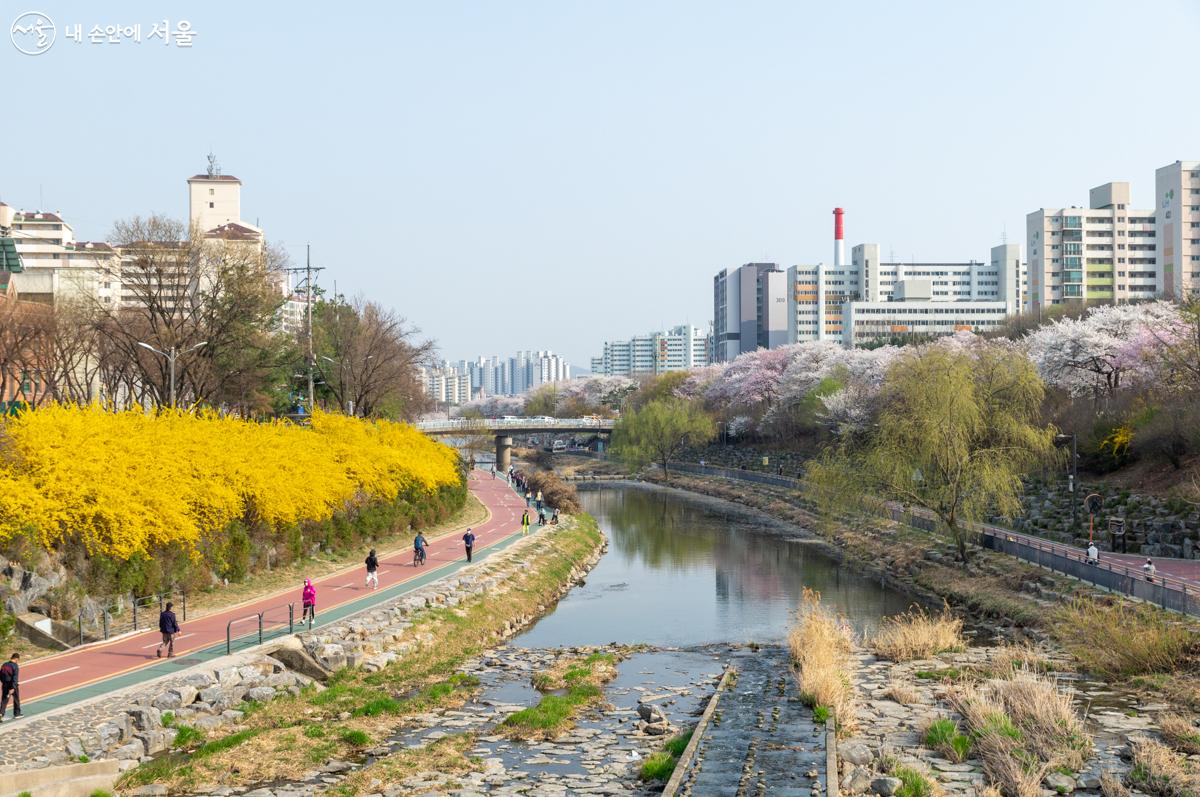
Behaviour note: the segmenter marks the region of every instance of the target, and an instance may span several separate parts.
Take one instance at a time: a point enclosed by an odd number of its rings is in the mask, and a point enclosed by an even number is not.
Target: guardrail
[[[151,620],[145,620],[147,609],[152,609],[157,603],[157,611],[162,612],[166,603],[176,597],[173,593],[167,592],[155,595],[134,598],[128,607],[114,604],[102,609],[99,619],[101,623],[101,639],[106,640],[117,635],[155,627],[156,618],[151,611]],[[78,645],[87,643],[83,611],[77,617]],[[186,592],[180,592],[178,596],[182,622],[187,620],[187,603]],[[88,630],[94,627],[94,620],[87,623]],[[139,608],[143,619],[139,626]]]
[[[231,619],[227,624],[227,655],[231,654],[232,650],[232,641],[231,630],[233,625],[250,620],[257,621],[258,644],[263,644],[263,612],[260,612],[240,618]]]
[[[488,419],[460,418],[435,421],[422,421],[414,425],[417,429],[424,432],[451,432],[482,433],[507,430],[538,431],[577,430],[611,431],[616,423],[613,419],[591,418],[561,419],[544,420],[532,418]]]

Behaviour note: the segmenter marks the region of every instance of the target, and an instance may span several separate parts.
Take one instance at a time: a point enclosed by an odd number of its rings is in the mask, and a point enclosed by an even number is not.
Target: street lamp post
[[[181,352],[177,352],[173,345],[167,353],[146,343],[139,341],[137,345],[153,352],[167,359],[169,366],[169,403],[173,409],[176,405],[176,362],[177,356],[194,351],[206,345],[208,341],[203,341]]]
[[[1071,445],[1071,460],[1070,469],[1068,473],[1068,485],[1069,499],[1072,510],[1072,526],[1076,527],[1078,523],[1077,518],[1077,506],[1074,497],[1078,480],[1077,467],[1078,462],[1077,449],[1077,438],[1074,432],[1067,434],[1058,434],[1054,440],[1059,443],[1065,443],[1069,438]]]

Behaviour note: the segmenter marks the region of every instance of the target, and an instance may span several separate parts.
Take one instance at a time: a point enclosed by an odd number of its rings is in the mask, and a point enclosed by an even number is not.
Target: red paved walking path
[[[44,698],[162,662],[154,654],[162,635],[156,629],[88,645],[25,664],[21,667],[20,687],[22,703],[31,705]],[[287,624],[287,603],[295,602],[296,624],[300,628],[302,582],[290,590],[282,591],[183,622],[175,644],[175,660],[182,671],[196,662],[186,660],[187,654],[225,643],[227,623],[265,611],[266,621]],[[520,518],[526,504],[504,480],[476,470],[470,476],[469,489],[491,513],[485,522],[472,528],[477,538],[474,550],[477,554],[520,531]],[[429,543],[427,564],[420,568],[413,567],[411,547],[386,553],[380,557],[379,590],[423,576],[451,563],[466,560],[459,530]],[[358,565],[316,580],[318,622],[323,612],[364,598],[370,591],[365,586],[365,566]],[[257,623],[251,621],[234,627],[234,636],[255,630]]]

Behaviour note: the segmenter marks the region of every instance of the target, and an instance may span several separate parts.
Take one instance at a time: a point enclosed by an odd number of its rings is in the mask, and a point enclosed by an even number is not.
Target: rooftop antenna
[[[210,179],[215,178],[220,176],[221,170],[214,153],[211,150],[207,157],[208,162],[207,175]]]
[[[1007,244],[1007,240],[1006,225],[1002,225],[1001,244]]]

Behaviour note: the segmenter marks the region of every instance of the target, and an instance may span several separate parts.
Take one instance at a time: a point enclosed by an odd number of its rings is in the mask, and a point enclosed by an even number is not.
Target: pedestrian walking
[[[522,520],[522,536],[527,535],[529,530],[530,524],[530,518],[527,510],[523,513]]]
[[[162,636],[162,641],[156,649],[156,657],[161,658],[165,647],[168,658],[174,657],[174,639],[180,630],[176,617],[173,611],[173,602],[168,602],[160,613],[159,622],[159,630]]]
[[[557,508],[555,508],[550,523],[553,525],[557,525],[559,522],[559,516]]]
[[[543,508],[543,494],[541,490],[539,490],[536,495],[536,506],[539,511]]]
[[[1098,549],[1094,543],[1095,542],[1090,542],[1087,551],[1087,564],[1092,565],[1098,564]]]
[[[368,556],[365,560],[366,574],[365,586],[376,590],[378,586],[378,561],[375,549],[371,549]]]
[[[1146,562],[1143,566],[1143,570],[1147,581],[1153,583],[1156,572],[1156,568],[1151,558],[1147,558]]]
[[[462,538],[464,544],[467,562],[471,562],[472,560],[473,549],[476,538],[470,527],[468,528]]]
[[[528,507],[531,505],[532,495],[530,491],[527,488],[525,491],[525,496],[526,506]]]
[[[11,656],[9,661],[0,666],[0,721],[2,721],[11,694],[13,704],[13,720],[22,717],[19,694],[19,662],[20,656],[19,652],[14,652]]]
[[[544,510],[539,509],[538,514],[539,526],[546,526],[546,515]]]
[[[494,464],[491,467],[491,476],[494,481],[496,478],[496,468]]]
[[[306,577],[302,593],[302,602],[303,612],[301,622],[315,622],[315,610],[317,594],[315,587],[310,579]]]

